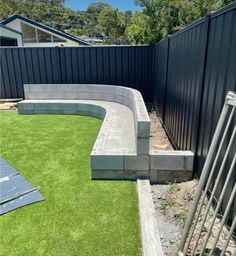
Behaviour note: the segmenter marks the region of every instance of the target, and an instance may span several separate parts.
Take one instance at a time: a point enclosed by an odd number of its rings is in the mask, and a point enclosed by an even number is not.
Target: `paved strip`
[[[139,209],[141,228],[142,246],[143,256],[164,256],[163,249],[162,251],[161,243],[157,221],[155,217],[154,207],[151,194],[151,189],[150,185],[149,180],[137,180],[137,186],[139,205]]]

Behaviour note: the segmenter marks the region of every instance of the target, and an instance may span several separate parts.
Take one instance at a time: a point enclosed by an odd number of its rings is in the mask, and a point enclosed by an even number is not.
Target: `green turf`
[[[17,209],[0,217],[0,255],[38,256],[42,255],[75,256],[121,255],[128,256],[141,255],[141,248],[136,189],[135,183],[127,181],[90,181],[90,165],[89,156],[101,124],[100,120],[91,117],[54,115],[19,115],[14,111],[0,111],[0,147],[2,157],[12,165],[33,185],[37,187],[47,200]]]

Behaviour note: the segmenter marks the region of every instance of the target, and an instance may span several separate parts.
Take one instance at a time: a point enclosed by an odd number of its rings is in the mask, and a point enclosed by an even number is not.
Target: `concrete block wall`
[[[136,137],[136,147],[138,154],[148,154],[149,146],[150,120],[141,94],[136,90],[129,88],[121,86],[106,85],[84,84],[24,84],[25,99],[38,100],[46,100],[50,99],[57,100],[61,99],[74,100],[102,100],[114,102],[122,104],[128,107],[133,111],[134,115],[134,121]]]
[[[174,181],[178,182],[188,180],[192,178],[193,159],[193,153],[188,151],[149,151],[150,121],[142,96],[138,91],[128,88],[120,86],[99,85],[53,84],[36,84],[30,85],[24,85],[26,101],[18,104],[18,110],[20,114],[77,114],[88,115],[102,119],[103,122],[90,156],[91,161],[92,179],[125,179],[134,180],[138,178],[150,178],[150,182],[155,182],[164,183]],[[124,150],[120,152],[116,150],[104,150],[104,139],[110,127],[109,123],[112,118],[112,111],[108,107],[104,108],[98,104],[84,103],[79,103],[78,100],[88,100],[109,101],[119,103],[128,107],[132,110],[134,118],[134,125],[136,141],[136,149],[132,150]]]
[[[154,151],[150,151],[149,158],[150,163],[149,164],[149,168],[150,172],[149,173],[150,182],[155,183],[159,183],[176,182],[181,182],[189,180],[192,178],[193,163],[194,157],[193,153],[190,151],[167,151],[169,150],[163,151],[156,151],[152,150]]]

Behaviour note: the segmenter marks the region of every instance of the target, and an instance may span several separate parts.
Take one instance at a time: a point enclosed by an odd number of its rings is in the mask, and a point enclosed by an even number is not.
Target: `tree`
[[[93,2],[95,3],[90,3],[92,4],[88,5],[87,12],[92,13],[99,13],[104,10],[109,8],[113,8],[108,4],[103,2]]]
[[[133,44],[143,44],[148,43],[155,42],[156,38],[155,34],[150,31],[150,17],[145,14],[142,12],[136,12],[131,19],[131,20],[126,29],[125,33],[128,37],[130,42]]]
[[[105,9],[102,11],[101,12],[98,17],[98,23],[101,27],[106,36],[114,38],[115,42],[118,42],[120,37],[121,39],[124,35],[125,30],[126,26],[126,17],[124,13],[120,12],[117,10],[110,8],[109,9]]]
[[[13,9],[6,3],[2,2],[0,2],[0,20],[1,20],[5,19],[13,13]]]
[[[149,22],[146,22],[146,26],[149,26],[146,29],[147,32],[153,34],[154,32],[154,37],[150,35],[144,37],[148,40],[144,43],[153,43],[161,38],[166,36],[180,29],[204,16],[207,12],[213,11],[233,1],[234,0],[194,0],[196,1],[188,0],[134,0],[136,4],[143,8],[143,13],[149,17]],[[129,38],[135,37],[136,30],[128,29],[128,34]],[[131,23],[133,23],[133,28],[135,28],[134,24],[136,20],[139,25],[140,21],[136,16]]]

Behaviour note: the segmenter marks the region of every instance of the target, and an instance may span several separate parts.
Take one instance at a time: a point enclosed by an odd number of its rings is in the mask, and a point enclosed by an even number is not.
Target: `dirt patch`
[[[164,253],[167,256],[177,255],[176,254],[183,230],[184,224],[187,218],[194,196],[198,183],[196,179],[191,181],[179,183],[178,184],[174,183],[167,185],[152,185],[152,194],[154,205],[156,212],[156,217],[158,222],[162,245]],[[204,226],[201,232],[199,242],[196,248],[196,253],[201,251],[205,238],[211,226],[213,213],[213,208],[211,208]],[[203,255],[208,255],[214,244],[215,239],[221,223],[220,215],[215,221]],[[224,226],[213,255],[220,256],[222,249],[230,229]],[[189,249],[191,249],[195,246],[195,242],[201,229],[201,217],[193,234],[193,238],[190,243]],[[225,255],[233,255],[236,251],[236,241],[234,236],[230,241]],[[208,204],[207,198],[202,209],[205,209]],[[186,254],[190,256],[190,253]]]
[[[175,255],[177,251],[177,246],[180,240],[181,235],[184,223],[187,217],[194,195],[195,190],[197,185],[197,180],[192,181],[184,182],[178,184],[174,183],[167,185],[152,185],[152,194],[154,205],[156,211],[156,215],[159,226],[162,245],[165,256]]]
[[[160,119],[160,117],[158,117],[156,112],[152,109],[149,112],[150,122],[151,120],[150,133],[150,149],[153,150],[173,150],[173,148],[162,126]]]

